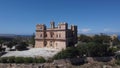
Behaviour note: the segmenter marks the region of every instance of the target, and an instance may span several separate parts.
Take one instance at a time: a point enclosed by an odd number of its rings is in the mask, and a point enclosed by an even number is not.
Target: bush
[[[37,58],[27,57],[16,57],[12,56],[10,57],[1,57],[0,59],[0,63],[43,63],[47,61],[42,57]]]
[[[15,57],[13,56],[9,57],[7,57],[8,61],[8,63],[14,63],[15,61]]]
[[[25,42],[20,42],[20,43],[16,45],[16,49],[20,51],[24,50],[28,50],[27,49],[28,44]]]
[[[24,57],[16,57],[15,59],[15,63],[24,63]]]
[[[78,56],[78,49],[73,47],[70,47],[65,50],[63,50],[56,54],[53,58],[56,59],[60,59],[73,58]]]
[[[32,63],[34,59],[31,57],[25,57],[24,59],[24,63]]]
[[[6,57],[1,57],[0,60],[1,63],[7,63],[8,62],[8,58]]]
[[[115,55],[115,51],[116,52],[120,49],[116,47],[112,47],[110,48],[109,49],[109,54],[111,55]]]
[[[90,42],[88,43],[80,45],[82,44],[78,44],[77,49],[78,47],[79,52],[79,56],[83,56],[85,53],[86,56],[93,57],[101,57],[110,56],[114,53],[115,49],[111,49],[110,51],[109,46],[110,45],[98,43],[92,42]]]
[[[43,63],[47,61],[42,57],[38,57],[40,58],[35,58],[34,61],[36,63]]]
[[[115,63],[118,65],[120,65],[120,60],[116,60]]]

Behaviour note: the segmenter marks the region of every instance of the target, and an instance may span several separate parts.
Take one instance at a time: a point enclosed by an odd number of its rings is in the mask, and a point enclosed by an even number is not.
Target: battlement
[[[67,29],[73,30],[73,31],[77,29],[77,26],[76,25],[71,25],[69,29],[68,24],[67,22],[62,22],[58,24],[58,26],[55,26],[55,22],[53,21],[50,22],[50,24],[51,25],[50,28],[48,28],[46,26],[45,24],[38,24],[36,25],[36,30],[43,30],[43,29],[46,29],[46,30],[48,29],[49,30],[49,29],[57,30],[57,29],[59,30],[59,29],[64,29],[64,30],[67,30]],[[47,29],[46,28],[47,28]]]
[[[37,24],[36,26],[36,30],[45,30],[46,28],[45,24]]]
[[[64,49],[69,46],[71,45],[75,45],[73,44],[77,43],[77,26],[71,25],[70,29],[69,27],[68,29],[68,23],[64,22],[63,23],[59,23],[58,26],[55,26],[55,22],[53,21],[51,21],[50,24],[50,28],[47,28],[45,24],[38,24],[36,25],[36,29],[35,44],[35,48],[49,48],[60,49]]]

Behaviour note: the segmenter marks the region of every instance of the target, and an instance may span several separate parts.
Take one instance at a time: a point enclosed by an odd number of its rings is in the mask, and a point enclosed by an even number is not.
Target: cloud
[[[102,30],[105,32],[108,32],[112,30],[108,28],[106,28]]]
[[[104,28],[103,31],[106,32],[120,32],[116,29],[108,28]]]
[[[83,29],[79,29],[80,32],[85,33],[90,32],[92,30],[89,28],[85,28]]]

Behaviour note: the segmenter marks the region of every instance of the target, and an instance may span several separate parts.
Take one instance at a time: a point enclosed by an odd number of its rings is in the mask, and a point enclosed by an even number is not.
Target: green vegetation
[[[9,57],[5,57],[8,59],[7,62],[12,63],[16,62],[15,61],[15,57],[13,56]]]
[[[105,43],[109,43],[111,39],[110,36],[106,35],[101,33],[100,35],[96,35],[92,36],[83,35],[83,34],[78,37],[78,41],[84,42],[88,43],[89,42],[102,43],[100,44]]]
[[[56,59],[59,59],[72,58],[76,57],[78,54],[78,50],[77,49],[73,47],[70,47],[65,50],[63,50],[57,54],[52,58]]]
[[[34,62],[37,63],[43,63],[47,61],[42,57],[38,57],[40,58],[34,58]]]
[[[82,34],[78,37],[78,41],[85,42],[91,42],[92,38],[83,34]]]
[[[79,50],[79,55],[83,56],[86,55],[84,56],[95,57],[102,57],[114,55],[111,53],[115,52],[110,50],[113,50],[109,48],[109,45],[104,44],[100,44],[92,42],[90,42],[83,45],[79,45],[78,43],[77,49]]]
[[[1,57],[0,59],[0,63],[43,63],[47,61],[42,57],[35,58],[29,57],[15,57],[11,56],[13,57]]]
[[[89,42],[91,43],[82,44],[78,44],[78,46],[76,47],[72,47],[68,48],[65,50],[63,50],[54,56],[54,59],[61,59],[70,58],[74,58],[79,56],[80,57],[88,57],[86,56],[93,57],[101,57],[110,56],[114,55],[114,52],[118,49],[114,48],[109,48],[109,45],[103,44],[105,45],[96,43],[93,42]]]
[[[74,58],[78,58],[83,57],[81,58],[90,57],[99,57],[114,56],[116,51],[118,51],[120,47],[119,44],[120,46],[120,40],[119,42],[118,38],[111,39],[111,37],[107,35],[103,34],[92,36],[90,36],[84,35],[83,34],[78,37],[79,44],[78,42],[77,46],[73,47],[69,47],[64,50],[63,50],[58,53],[52,58],[51,58],[48,60],[47,61],[48,62],[50,62],[54,60],[55,59],[61,59]],[[2,52],[2,45],[4,44],[8,46],[6,47],[12,48],[12,46],[16,46],[16,49],[21,51],[22,50],[28,49],[26,48],[30,45],[27,44],[31,44],[33,45],[35,44],[35,40],[34,39],[35,36],[34,33],[30,39],[26,39],[26,40],[21,37],[19,37],[12,39],[14,38],[10,39],[12,38],[8,39],[7,38],[3,39],[0,39],[0,49]],[[46,62],[46,61],[46,60],[42,57],[35,58],[29,57],[1,57],[0,60],[1,63],[42,63]],[[120,59],[117,59],[116,63],[120,64],[118,63],[120,63]],[[111,45],[110,43],[112,42],[113,44]]]
[[[5,46],[9,48],[11,50],[17,50],[12,47],[16,47],[17,49],[18,50],[25,50],[30,44],[31,46],[29,47],[33,47],[33,46],[35,43],[35,38],[34,40],[35,35],[34,34],[32,35],[17,35],[10,37],[12,36],[8,37],[10,36],[0,36],[0,52],[4,52],[5,50],[6,49],[2,46]]]
[[[21,42],[16,45],[16,49],[20,51],[22,50],[26,50],[28,45],[26,42]]]
[[[120,49],[116,46],[117,45],[119,44],[114,45],[116,44],[110,45],[110,42],[117,43],[115,42],[119,43],[120,42],[117,38],[113,39],[110,38],[110,36],[103,34],[92,36],[91,37],[89,36],[83,35],[82,33],[82,35],[78,37],[78,40],[81,42],[75,47],[69,47],[64,50],[63,50],[55,55],[53,58],[56,59],[64,59],[68,58],[83,57],[101,57],[114,56],[115,54],[114,53]]]
[[[31,63],[35,60],[31,57],[25,57],[24,59],[24,63]]]
[[[117,60],[116,59],[115,64],[120,65],[120,60]]]
[[[24,61],[24,57],[16,57],[15,59],[15,63],[23,63]]]
[[[8,61],[7,62],[8,58],[6,57],[2,57],[1,59],[0,57],[0,62],[3,63],[7,63]]]
[[[114,62],[118,65],[120,65],[120,55],[119,54],[115,56],[116,61]]]
[[[34,32],[31,38],[29,43],[33,45],[34,48],[35,42],[35,35]]]

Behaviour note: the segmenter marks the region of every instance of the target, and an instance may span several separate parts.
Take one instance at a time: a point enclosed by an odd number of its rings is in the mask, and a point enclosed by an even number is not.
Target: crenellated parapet
[[[46,30],[46,25],[44,24],[37,24],[36,26],[36,30]]]
[[[55,22],[53,21],[51,21],[50,24],[50,28],[47,28],[45,24],[38,24],[36,25],[36,29],[35,44],[35,48],[45,48],[43,47],[51,48],[60,49],[64,49],[70,45],[75,45],[73,44],[77,43],[77,26],[71,25],[70,29],[69,27],[68,29],[68,23],[64,22],[65,23],[59,23],[58,26],[55,26]]]

